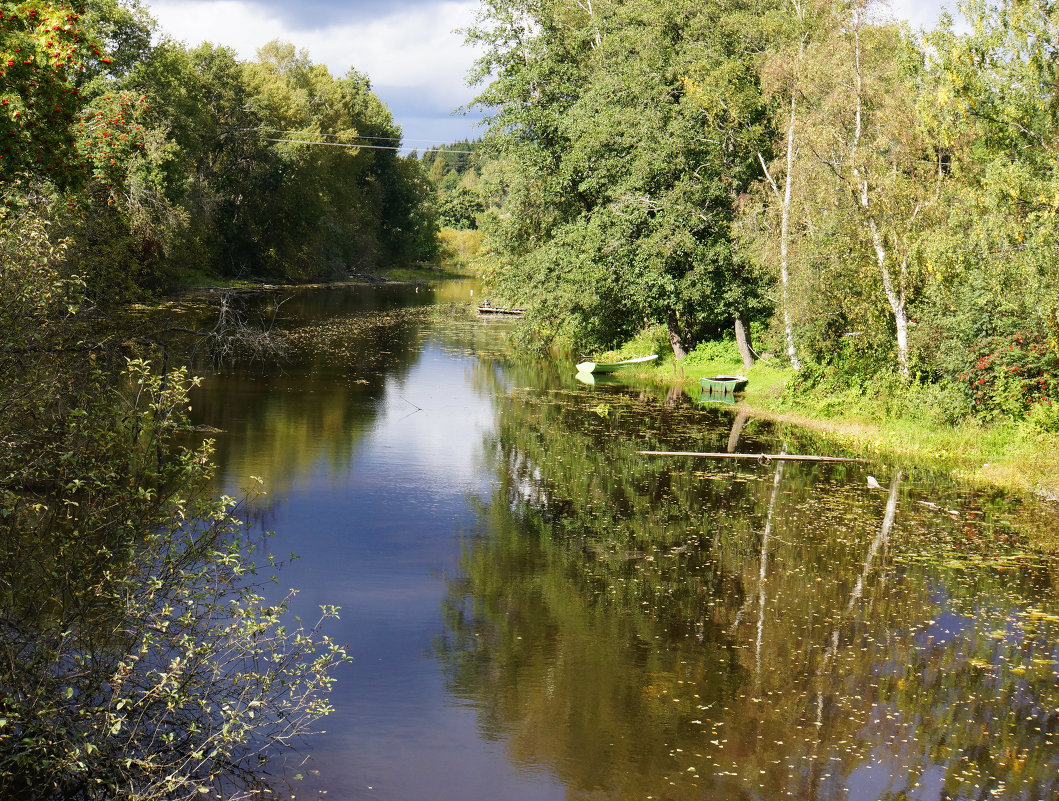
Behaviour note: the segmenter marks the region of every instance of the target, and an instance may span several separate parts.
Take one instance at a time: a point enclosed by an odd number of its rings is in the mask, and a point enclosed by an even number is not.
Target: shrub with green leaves
[[[288,596],[267,586],[250,557],[256,547],[234,501],[210,493],[211,443],[185,448],[190,379],[184,369],[160,371],[144,360],[120,355],[133,346],[88,338],[88,328],[78,324],[78,285],[54,270],[63,248],[49,241],[46,225],[23,211],[11,227],[0,227],[0,533],[0,799],[180,799],[212,794],[231,799],[263,784],[262,767],[276,747],[290,747],[329,711],[328,690],[345,653],[319,629],[337,610],[325,607],[315,625],[289,624]]]
[[[1007,416],[1017,418],[1024,416],[1035,403],[1059,397],[1059,380],[1056,376],[1057,359],[1045,336],[1030,330],[1022,330],[1009,334],[1002,334],[983,338],[971,346],[968,354],[970,366],[956,377],[964,387],[976,413],[983,417]]]
[[[190,799],[208,791],[232,799],[262,781],[260,764],[275,746],[288,747],[331,710],[327,698],[333,668],[347,657],[317,626],[286,628],[288,596],[268,599],[249,557],[248,531],[230,498],[211,499],[204,484],[210,469],[210,445],[188,450],[174,445],[174,434],[184,425],[190,381],[181,370],[163,378],[145,361],[130,360],[121,392],[108,391],[109,382],[101,374],[91,383],[100,393],[83,395],[34,460],[4,460],[0,489],[0,595],[3,599],[0,642],[0,797],[45,799]],[[337,614],[335,608],[323,608],[320,622]]]

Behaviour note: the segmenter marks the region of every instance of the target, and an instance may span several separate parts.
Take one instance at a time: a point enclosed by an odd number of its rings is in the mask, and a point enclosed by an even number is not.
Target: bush
[[[950,425],[955,425],[971,413],[971,407],[961,388],[948,382],[913,385],[914,389],[910,402],[909,416],[919,419],[926,423]]]
[[[182,369],[160,375],[145,360],[122,359],[114,349],[93,342],[78,322],[81,284],[55,270],[66,253],[49,241],[47,226],[27,212],[0,219],[0,434],[0,650],[0,799],[62,801],[120,798],[132,801],[241,796],[252,785],[261,785],[259,757],[275,746],[286,747],[331,709],[327,700],[332,670],[346,655],[317,628],[285,627],[287,600],[266,598],[254,576],[248,529],[230,500],[209,493],[211,447],[182,448],[191,381]],[[335,615],[334,608],[324,608],[320,620]]]
[[[845,373],[834,366],[809,363],[799,372],[791,376],[785,388],[786,400],[828,415],[862,415],[872,418],[904,419],[934,425],[954,425],[971,412],[971,407],[960,387],[947,382],[908,382],[896,373],[885,372],[872,376]]]
[[[985,337],[970,347],[968,353],[969,367],[957,376],[957,381],[963,386],[975,413],[985,419],[1001,416],[1022,418],[1034,404],[1059,397],[1059,380],[1055,375],[1059,364],[1045,336],[1030,330],[1021,330],[1014,333]]]
[[[442,266],[470,267],[476,264],[481,255],[482,241],[482,232],[476,229],[470,230],[459,230],[452,228],[442,228],[438,235],[441,244],[440,255]]]
[[[1033,405],[1026,419],[1034,429],[1046,433],[1059,433],[1059,403],[1053,402],[1049,397]]]
[[[689,366],[719,362],[728,363],[741,363],[741,359],[736,342],[732,339],[722,339],[700,343],[687,356],[682,364]]]
[[[332,669],[346,655],[317,629],[285,629],[286,600],[267,600],[254,581],[247,530],[228,500],[208,496],[209,447],[188,451],[173,444],[184,423],[189,383],[181,371],[162,378],[143,361],[129,362],[122,391],[115,394],[112,381],[98,374],[70,413],[53,421],[49,436],[36,438],[37,453],[0,462],[0,584],[6,600],[0,640],[8,657],[0,665],[0,797],[65,801],[116,797],[136,801],[201,797],[202,793],[233,799],[260,782],[258,756],[274,746],[287,746],[330,709],[327,699]],[[6,439],[25,437],[23,432],[4,431]]]
[[[667,327],[663,325],[650,325],[640,331],[629,341],[616,351],[609,352],[608,356],[620,360],[656,354],[662,359],[672,355],[672,350]]]

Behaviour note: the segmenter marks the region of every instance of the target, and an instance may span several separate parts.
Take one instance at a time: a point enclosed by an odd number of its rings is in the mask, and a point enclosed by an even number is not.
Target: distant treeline
[[[431,194],[417,160],[377,146],[399,146],[402,133],[364,75],[354,70],[337,79],[293,45],[273,41],[263,47],[254,61],[240,61],[232,50],[207,44],[192,48],[157,35],[154,24],[139,5],[96,0],[74,6],[43,3],[3,3],[0,44],[7,60],[0,129],[6,148],[0,157],[0,178],[8,230],[17,231],[26,215],[46,221],[49,239],[63,243],[67,271],[84,278],[89,296],[116,299],[196,277],[324,279],[393,264],[433,259],[437,246]]]
[[[965,0],[959,4],[964,25],[945,23],[923,35],[887,19],[887,11],[869,0],[648,0],[578,3],[484,0],[482,16],[469,37],[483,49],[475,77],[484,85],[477,102],[490,113],[485,143],[492,155],[481,176],[477,220],[492,258],[493,294],[531,311],[523,318],[533,340],[586,350],[612,347],[650,326],[664,326],[678,358],[698,343],[737,329],[758,331],[758,347],[797,369],[803,383],[833,379],[858,387],[868,378],[929,387],[943,416],[1021,416],[1030,409],[1058,426],[1059,379],[1059,10],[1036,0]],[[445,182],[455,166],[429,166]]]
[[[488,155],[480,140],[464,140],[441,146],[437,149],[424,152],[420,160],[423,170],[436,192],[435,209],[439,225],[459,230],[477,229],[477,216],[484,211],[486,198],[482,180],[483,170],[488,161]]]

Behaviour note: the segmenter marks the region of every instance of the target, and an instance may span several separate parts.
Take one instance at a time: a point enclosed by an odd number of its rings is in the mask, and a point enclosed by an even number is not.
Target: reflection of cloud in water
[[[479,489],[482,483],[479,471],[475,467],[484,435],[491,429],[493,414],[492,399],[475,392],[466,380],[466,363],[443,352],[429,343],[413,368],[401,379],[387,381],[385,405],[374,427],[371,441],[358,456],[356,470],[366,469],[386,476],[392,486],[408,488],[410,503],[429,503],[433,494],[448,492],[462,493]],[[423,492],[424,486],[431,487],[430,492]]]

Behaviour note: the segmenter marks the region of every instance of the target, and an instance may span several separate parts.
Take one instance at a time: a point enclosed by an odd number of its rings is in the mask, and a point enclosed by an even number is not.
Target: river
[[[603,799],[1059,799],[1059,562],[1038,547],[1057,519],[1046,507],[953,483],[907,465],[765,463],[638,456],[642,449],[839,454],[835,447],[797,429],[740,419],[733,408],[650,387],[576,382],[571,365],[512,353],[507,323],[473,315],[473,282],[430,285],[332,288],[269,293],[288,344],[284,358],[212,370],[193,397],[195,424],[216,428],[218,486],[233,494],[259,476],[269,494],[249,507],[263,532],[262,549],[299,556],[279,572],[281,587],[299,587],[295,610],[308,618],[321,603],[343,607],[330,632],[354,657],[339,673],[332,716],[287,766],[299,797],[396,801]]]

